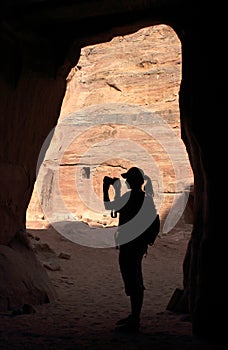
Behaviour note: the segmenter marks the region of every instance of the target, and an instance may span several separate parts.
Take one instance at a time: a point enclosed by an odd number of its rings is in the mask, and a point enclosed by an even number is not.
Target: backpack
[[[132,240],[129,239],[129,243],[131,241],[138,246],[144,247],[150,245],[151,247],[154,243],[160,231],[160,217],[156,210],[153,198],[151,195],[144,194],[142,199],[141,197],[142,203],[140,209],[131,220],[127,221],[122,227],[119,227],[115,234],[115,240],[116,246],[127,243],[128,242],[127,238],[130,238],[132,235]],[[135,233],[137,237],[133,238],[133,236]],[[134,208],[131,208],[131,212],[132,212]],[[132,205],[136,205],[133,202]]]
[[[157,237],[160,231],[160,218],[159,214],[157,214],[154,220],[150,226],[140,235],[140,239],[146,244],[151,246],[154,244]]]

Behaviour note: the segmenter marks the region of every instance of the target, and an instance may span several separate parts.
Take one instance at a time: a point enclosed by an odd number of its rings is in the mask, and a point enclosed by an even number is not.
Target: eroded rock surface
[[[0,311],[18,310],[25,305],[39,304],[48,303],[56,298],[56,292],[47,274],[40,261],[36,256],[29,242],[29,240],[25,232],[21,231],[10,243],[8,246],[4,245],[0,245],[0,278],[1,282],[0,295]]]
[[[133,34],[114,38],[110,42],[83,48],[78,64],[73,68],[68,76],[66,94],[63,102],[60,119],[40,173],[27,213],[27,219],[29,227],[38,227],[50,220],[67,220],[73,218],[97,225],[117,224],[104,209],[102,203],[98,203],[95,194],[102,201],[102,178],[106,175],[119,177],[121,172],[135,164],[142,167],[151,177],[156,195],[157,206],[162,216],[166,217],[174,201],[179,201],[180,193],[185,195],[185,190],[192,181],[192,176],[186,150],[180,138],[180,129],[178,99],[181,72],[181,54],[180,43],[174,31],[169,26],[162,25],[153,27],[144,28]],[[143,120],[139,121],[139,114]],[[80,173],[77,181],[76,176]]]

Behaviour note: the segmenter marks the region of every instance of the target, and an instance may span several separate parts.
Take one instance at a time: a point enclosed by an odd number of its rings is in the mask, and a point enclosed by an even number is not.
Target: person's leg
[[[118,321],[117,325],[122,327],[120,330],[127,331],[134,331],[132,332],[138,331],[140,324],[140,318],[144,295],[144,290],[145,288],[143,283],[142,266],[142,255],[136,254],[138,255],[131,255],[131,259],[130,257],[126,276],[124,273],[125,281],[125,287],[127,286],[129,288],[125,288],[126,294],[130,296],[131,308],[131,314],[126,318]]]
[[[131,307],[131,314],[126,318],[119,321],[116,325],[117,326],[119,331],[125,332],[129,332],[134,333],[139,331],[140,325],[140,316],[143,303],[144,290],[140,290],[136,291],[130,295]]]
[[[144,294],[144,290],[141,289],[141,290],[136,291],[130,295],[131,305],[131,311],[132,317],[136,322],[140,322],[141,309],[142,309]]]
[[[123,282],[124,282],[125,292],[128,297],[130,296],[130,291],[131,287],[129,284],[129,278],[131,267],[131,257],[128,253],[128,252],[124,247],[120,247],[119,250],[119,265],[122,278]],[[121,326],[123,325],[130,320],[132,316],[130,313],[127,317],[123,318],[122,318],[116,322],[116,326]]]

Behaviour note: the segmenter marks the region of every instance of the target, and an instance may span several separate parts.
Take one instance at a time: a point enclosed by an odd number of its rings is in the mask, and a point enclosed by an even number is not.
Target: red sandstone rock
[[[174,200],[179,198],[178,181],[175,171],[182,172],[181,178],[188,185],[192,180],[187,154],[180,137],[178,96],[181,71],[181,52],[180,43],[175,33],[170,27],[164,25],[144,28],[133,34],[122,37],[117,37],[106,43],[83,48],[79,62],[71,71],[68,77],[67,91],[63,103],[60,118],[58,129],[54,136],[43,167],[40,171],[39,191],[39,199],[35,189],[27,213],[27,220],[29,227],[39,227],[41,219],[50,220],[67,220],[73,217],[93,225],[114,225],[118,222],[112,219],[109,214],[104,211],[102,205],[97,210],[90,210],[88,203],[92,206],[97,206],[88,192],[86,181],[79,180],[85,185],[81,189],[88,201],[84,201],[80,198],[75,180],[76,172],[88,168],[93,182],[93,189],[96,195],[102,200],[102,179],[104,175],[116,176],[133,164],[128,158],[132,157],[130,148],[123,159],[121,142],[117,153],[99,165],[94,157],[91,165],[87,159],[81,157],[97,143],[104,145],[100,149],[100,156],[104,158],[108,148],[112,147],[109,140],[111,138],[116,142],[121,139],[130,139],[134,144],[144,148],[145,152],[158,168],[162,179],[162,185],[156,178],[154,164],[149,165],[157,195],[161,196],[157,200],[162,217],[166,217]],[[138,113],[145,114],[150,113],[165,122],[171,132],[156,139],[146,132],[149,126],[145,125],[130,126],[128,122],[122,126],[115,125],[116,119],[116,114],[121,114],[129,118],[136,112],[139,106]],[[74,116],[82,120],[88,120],[88,115],[93,116],[94,120],[85,131],[78,122],[78,130],[83,133],[74,138],[70,145],[64,146],[64,138],[66,134],[70,138],[73,132]],[[113,125],[101,125],[99,119],[102,114],[109,115],[113,121]],[[180,159],[178,169],[172,163],[169,152],[164,147],[164,141],[170,151],[172,147],[175,159]],[[145,165],[146,171],[148,167],[148,158],[143,159],[144,155],[137,154],[136,160]],[[62,147],[66,148],[60,161],[58,163],[59,151]],[[80,168],[80,163],[85,161],[84,168]],[[183,193],[183,183],[179,191]],[[68,122],[64,127],[64,120]],[[62,201],[65,206],[64,211]]]

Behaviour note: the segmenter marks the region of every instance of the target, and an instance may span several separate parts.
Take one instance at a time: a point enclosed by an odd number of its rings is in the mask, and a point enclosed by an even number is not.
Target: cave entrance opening
[[[165,24],[143,28],[132,34],[114,37],[110,42],[84,47],[77,65],[70,72],[67,78],[67,87],[58,123],[38,175],[33,194],[27,212],[27,225],[29,229],[43,228],[58,223],[57,227],[62,232],[63,222],[79,222],[94,227],[116,227],[117,221],[104,211],[102,201],[102,179],[104,175],[119,176],[119,173],[133,165],[139,166],[151,174],[156,195],[156,203],[162,219],[163,234],[169,232],[177,223],[186,224],[185,217],[188,195],[193,181],[188,157],[180,135],[179,92],[181,77],[181,43],[172,28]]]

